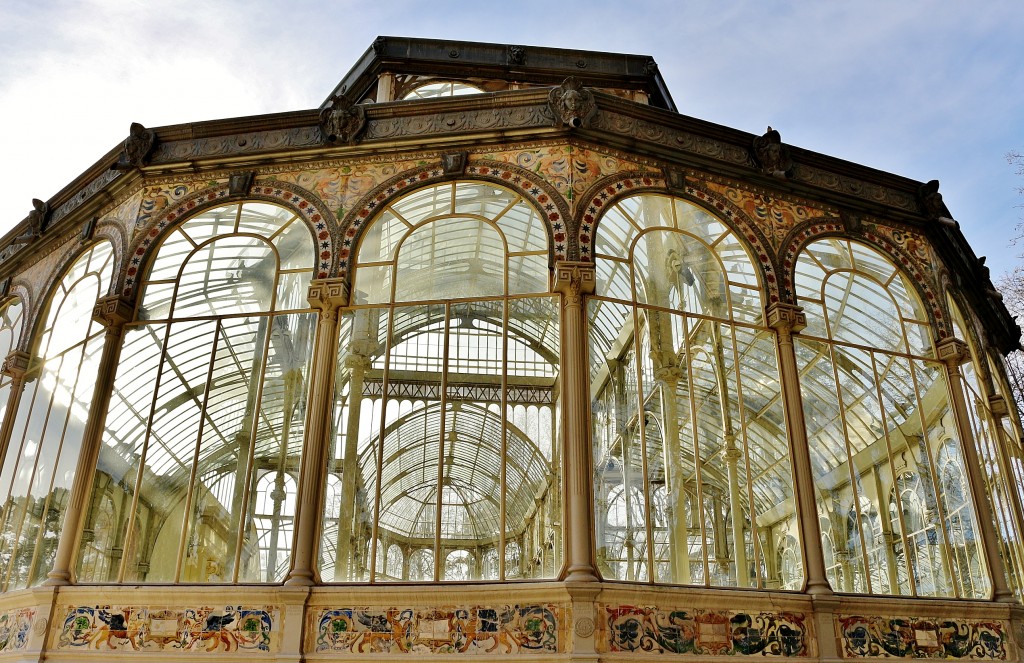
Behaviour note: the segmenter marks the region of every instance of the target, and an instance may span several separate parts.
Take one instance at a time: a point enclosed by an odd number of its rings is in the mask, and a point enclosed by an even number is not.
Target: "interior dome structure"
[[[1004,362],[1021,333],[932,183],[918,182],[786,144],[775,129],[756,136],[679,114],[653,59],[648,56],[380,36],[316,110],[152,128],[132,124],[129,137],[0,240],[0,660],[401,660],[417,653],[447,661],[476,656],[545,661],[701,660],[792,657],[818,661],[906,658],[1020,660],[1024,637],[1024,453],[1019,415]]]

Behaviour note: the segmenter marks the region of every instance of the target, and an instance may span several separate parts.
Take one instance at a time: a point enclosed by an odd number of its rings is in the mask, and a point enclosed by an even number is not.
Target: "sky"
[[[33,198],[48,199],[125,138],[133,120],[148,127],[317,107],[379,34],[518,44],[653,55],[681,113],[757,134],[775,127],[786,143],[922,181],[939,179],[944,200],[978,255],[985,255],[995,277],[1018,264],[1024,243],[1011,244],[1024,217],[1024,178],[1006,160],[1007,151],[1024,152],[1024,1],[860,0],[856,2],[749,0],[518,2],[242,0],[2,0],[0,16],[0,234],[26,217]]]

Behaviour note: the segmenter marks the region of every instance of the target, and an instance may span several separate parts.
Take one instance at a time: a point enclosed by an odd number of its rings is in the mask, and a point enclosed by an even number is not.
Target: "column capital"
[[[775,302],[766,307],[766,314],[765,319],[767,326],[779,331],[788,331],[792,333],[798,333],[807,327],[806,318],[803,308],[797,305],[779,302]]]
[[[308,291],[307,299],[312,307],[322,311],[340,308],[348,304],[349,300],[349,287],[344,278],[326,278],[312,280]]]
[[[654,370],[654,379],[667,385],[673,385],[683,378],[683,371],[677,366],[664,366]]]
[[[92,315],[93,320],[109,328],[122,326],[134,318],[134,305],[125,297],[121,295],[109,295],[97,299]]]
[[[31,356],[27,353],[15,350],[9,353],[3,361],[2,367],[0,367],[0,373],[12,378],[13,379],[22,379],[28,371],[31,363]]]
[[[1005,398],[1001,395],[997,394],[989,397],[988,400],[988,406],[992,414],[997,417],[1004,417],[1009,415],[1009,408]]]
[[[589,262],[571,261],[557,261],[553,269],[551,286],[553,291],[562,293],[571,298],[577,298],[585,294],[591,294],[595,291],[596,279],[596,273],[594,264]]]
[[[967,344],[963,341],[954,337],[949,337],[937,343],[935,347],[936,351],[936,358],[952,366],[958,366],[964,363],[970,359],[970,353]]]

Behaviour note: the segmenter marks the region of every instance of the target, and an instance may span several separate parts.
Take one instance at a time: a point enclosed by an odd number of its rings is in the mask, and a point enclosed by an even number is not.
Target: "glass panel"
[[[292,212],[271,204],[246,203],[205,211],[171,232],[160,247],[144,287],[139,322],[129,326],[125,333],[80,552],[79,580],[90,582],[281,582],[289,565],[298,469],[316,316],[310,313],[268,314],[283,307],[303,308],[316,250],[308,228]],[[167,324],[145,324],[146,319],[171,317]]]
[[[471,84],[459,82],[435,82],[433,83],[428,83],[415,87],[402,97],[402,100],[411,99],[430,99],[481,93],[484,91]]]
[[[18,405],[0,478],[0,494],[3,498],[3,516],[0,522],[0,572],[4,591],[37,585],[43,581],[51,568],[73,480],[103,344],[103,337],[92,320],[92,310],[97,298],[108,291],[112,269],[110,244],[101,243],[86,251],[72,265],[58,283],[47,306],[37,359],[32,362]],[[2,326],[4,342],[13,343],[19,330],[13,326],[20,320],[20,303],[5,308]],[[1,384],[6,391],[8,383],[6,377]]]
[[[418,228],[407,237],[398,253],[396,271],[396,301],[497,296],[504,295],[505,249],[503,236],[491,225],[483,221],[465,218],[450,218],[443,221],[435,221]]]

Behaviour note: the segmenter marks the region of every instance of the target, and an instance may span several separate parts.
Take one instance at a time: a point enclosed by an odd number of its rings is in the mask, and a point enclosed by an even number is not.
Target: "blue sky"
[[[33,197],[49,198],[126,136],[132,120],[151,126],[317,107],[377,35],[417,36],[648,54],[655,57],[679,109],[686,114],[757,134],[773,125],[788,143],[919,180],[940,179],[944,200],[978,254],[988,256],[994,275],[1011,269],[1024,247],[1009,245],[1024,214],[1023,180],[1003,157],[1010,150],[1024,151],[1024,2],[1017,0],[977,2],[931,1],[679,2],[433,2],[265,1],[3,0],[0,13],[0,233],[26,216]]]

